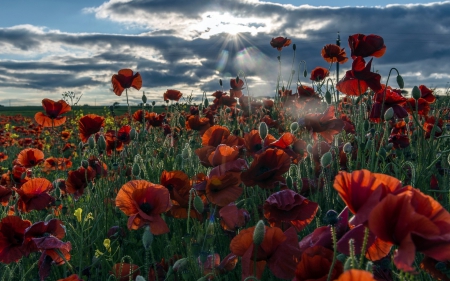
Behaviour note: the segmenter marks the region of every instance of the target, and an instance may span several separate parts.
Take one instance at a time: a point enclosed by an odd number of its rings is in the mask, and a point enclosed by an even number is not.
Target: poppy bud
[[[262,140],[264,141],[268,134],[268,127],[266,123],[265,122],[261,122],[259,126],[259,134]]]
[[[384,148],[380,148],[379,153],[378,151],[378,156],[383,159],[385,159],[387,155],[386,150]]]
[[[207,98],[206,98],[204,102],[204,106],[205,108],[209,106],[209,102]]]
[[[138,177],[140,173],[140,168],[138,164],[138,163],[135,162],[132,167],[132,174],[136,177]]]
[[[384,114],[384,120],[387,121],[388,121],[392,119],[394,115],[394,111],[392,107],[388,108]]]
[[[348,154],[352,152],[353,147],[352,147],[351,143],[347,142],[343,147],[343,149],[344,153]]]
[[[398,74],[396,79],[397,81],[397,83],[400,89],[403,89],[404,87],[404,81],[401,75]]]
[[[231,113],[231,108],[227,107],[225,110],[225,111],[227,114]]]
[[[204,210],[204,206],[203,202],[199,196],[195,196],[193,201],[193,205],[197,212],[201,214]]]
[[[85,147],[84,146],[83,142],[80,141],[78,145],[79,150],[81,150]]]
[[[392,150],[394,144],[393,143],[389,143],[386,145],[386,149],[388,150]]]
[[[82,160],[81,162],[81,166],[86,169],[89,167],[89,162],[86,160]]]
[[[299,127],[299,126],[298,122],[293,122],[292,124],[291,122],[290,129],[291,133],[293,134],[298,131]]]
[[[181,115],[180,115],[178,120],[180,125],[180,126],[184,126],[186,121],[185,122],[185,117]]]
[[[102,135],[100,135],[98,140],[97,143],[98,149],[102,151],[106,150],[106,141],[104,136]]]
[[[239,83],[239,76],[237,76],[235,80],[238,85]]]
[[[289,189],[293,189],[293,178],[291,176],[287,176],[286,181],[286,183]]]
[[[353,267],[356,263],[355,258],[351,257],[348,257],[344,264],[344,271],[346,271],[352,269],[353,269]]]
[[[313,146],[310,144],[308,144],[307,147],[307,151],[311,156],[313,153]]]
[[[296,51],[296,44],[293,44],[293,50]]]
[[[150,248],[153,241],[153,235],[150,230],[150,226],[147,225],[144,229],[144,232],[142,238],[143,245],[145,250],[148,250]]]
[[[334,225],[339,221],[339,217],[338,213],[334,210],[328,210],[323,220],[324,220],[325,223],[329,225]]]
[[[135,281],[146,281],[144,277],[140,275],[136,276],[136,277]]]
[[[46,222],[50,221],[53,217],[53,215],[52,214],[48,214],[44,220]]]
[[[130,137],[133,141],[134,140],[137,138],[137,132],[133,127],[130,132]]]
[[[145,92],[143,92],[142,100],[143,104],[146,104],[147,102],[147,97],[145,96]]]
[[[416,100],[417,100],[421,97],[421,93],[420,89],[416,86],[415,85],[412,91],[412,97]]]
[[[364,123],[364,130],[367,131],[369,130],[370,126],[370,124],[368,120],[365,120]]]
[[[183,258],[178,260],[173,264],[173,271],[177,272],[181,270],[186,266],[188,262],[187,258]]]
[[[183,147],[182,154],[182,158],[184,159],[188,159],[190,156],[190,148],[188,143],[187,142],[184,149]]]
[[[254,230],[253,237],[253,242],[255,245],[259,245],[263,242],[265,233],[265,226],[263,220],[259,220]]]
[[[365,270],[371,272],[372,272],[373,268],[373,262],[369,261],[366,263],[366,267]]]
[[[95,147],[95,140],[93,136],[91,136],[88,140],[88,144],[90,149],[94,149]]]
[[[325,94],[325,97],[327,104],[331,104],[332,99],[331,94],[328,90],[327,90]]]
[[[320,161],[322,167],[326,167],[330,164],[332,160],[332,156],[331,152],[327,152],[323,154]]]
[[[59,187],[56,187],[55,190],[55,197],[59,199],[61,196],[61,191]]]
[[[219,85],[222,86],[223,86],[222,79],[219,79]]]

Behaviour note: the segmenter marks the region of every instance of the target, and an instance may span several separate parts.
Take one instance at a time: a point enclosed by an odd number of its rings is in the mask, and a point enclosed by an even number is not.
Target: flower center
[[[147,202],[143,203],[139,206],[142,211],[147,214],[153,209],[152,205]]]

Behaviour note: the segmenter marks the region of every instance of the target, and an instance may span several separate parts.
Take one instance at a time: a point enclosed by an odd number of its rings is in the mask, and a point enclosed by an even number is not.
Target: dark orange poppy
[[[372,173],[368,170],[357,170],[350,173],[343,171],[341,171],[335,178],[333,186],[350,210],[355,215],[352,220],[352,224],[357,225],[366,223],[373,209],[386,195],[402,188],[402,184],[400,180],[388,175],[376,173]]]
[[[286,37],[277,37],[272,39],[270,43],[270,44],[273,48],[277,48],[278,51],[281,51],[283,47],[286,47],[290,45],[291,43],[291,39],[289,39]]]
[[[218,125],[214,125],[205,131],[205,132],[202,136],[202,146],[212,146],[216,147],[220,144],[225,142],[225,141],[230,135],[230,131],[226,127]]]
[[[231,147],[225,144],[219,144],[213,152],[208,156],[208,160],[210,164],[214,167],[222,164],[236,160],[239,156],[239,148],[236,146]]]
[[[124,90],[129,88],[132,87],[139,91],[142,86],[142,80],[141,76],[139,72],[133,75],[133,71],[130,69],[123,69],[119,70],[118,74],[113,75],[111,80],[113,88],[114,93],[118,96],[121,96]]]
[[[410,144],[410,140],[408,136],[403,134],[391,134],[388,139],[388,142],[393,144],[394,149],[402,149],[408,147]]]
[[[220,223],[223,229],[226,231],[234,232],[239,228],[244,226],[250,220],[250,216],[248,211],[244,209],[238,209],[235,203],[231,203],[226,206],[222,207],[219,211]]]
[[[185,126],[186,124],[186,129],[191,130],[199,131],[199,135],[203,135],[206,130],[210,128],[210,119],[206,117],[201,117],[201,119],[199,115],[190,115],[186,121]]]
[[[151,112],[145,115],[147,116],[145,117],[147,121],[149,126],[156,127],[161,127],[165,119],[166,115],[165,113],[158,114],[154,112]]]
[[[377,280],[373,277],[372,273],[364,270],[356,269],[350,269],[341,274],[338,279],[335,280],[338,281],[357,281],[361,280],[368,281],[373,281]]]
[[[5,187],[7,186],[0,185],[0,204],[3,206],[8,206],[8,203],[10,198],[12,194],[12,189]]]
[[[143,180],[132,180],[123,185],[119,191],[116,198],[116,206],[125,213],[129,217],[127,225],[129,229],[138,229],[148,224],[150,226],[151,232],[155,235],[159,235],[170,232],[166,222],[160,217],[161,213],[166,212],[172,207],[169,190],[162,185],[156,184]]]
[[[80,167],[76,170],[70,171],[69,170],[67,180],[65,181],[67,193],[72,194],[74,195],[75,199],[77,199],[84,193],[84,189],[87,187],[89,182],[92,182],[96,175],[96,173],[92,167],[88,167],[86,170],[84,167]]]
[[[94,155],[91,155],[87,160],[89,164],[89,168],[90,166],[95,172],[97,177],[106,177],[108,174],[108,166]]]
[[[8,155],[3,152],[0,152],[0,162],[6,161],[8,159]]]
[[[69,161],[71,160],[64,158],[60,158],[50,157],[44,160],[43,169],[44,172],[48,172],[58,170],[63,170],[70,169],[72,166],[72,161]]]
[[[42,104],[46,113],[39,112],[35,114],[34,118],[37,123],[43,127],[56,127],[61,125],[66,122],[66,117],[61,115],[70,111],[71,111],[71,106],[67,104],[64,100],[60,100],[56,102],[52,100],[48,99],[43,99]]]
[[[65,237],[66,231],[63,222],[57,219],[53,219],[45,222],[39,222],[35,223],[27,229],[24,235],[24,245],[29,252],[32,252],[56,249],[63,249],[68,247],[67,242],[60,241]]]
[[[0,222],[0,262],[7,264],[19,261],[23,256],[27,256],[29,253],[23,245],[24,237],[25,230],[31,225],[31,222],[27,220],[23,220],[17,216],[5,216]]]
[[[295,227],[297,232],[302,231],[314,218],[318,209],[318,204],[309,200],[297,193],[289,189],[287,189],[275,193],[268,197],[265,202],[263,207],[264,211],[264,215],[271,225],[274,226],[281,227],[281,222],[287,222],[291,224]]]
[[[65,141],[66,141],[70,138],[71,134],[71,132],[67,130],[65,130],[61,132],[61,139]]]
[[[131,142],[131,138],[130,134],[131,130],[131,126],[129,125],[125,125],[120,128],[117,134],[117,140],[126,145],[130,143]]]
[[[299,281],[328,280],[326,279],[334,280],[343,273],[343,263],[337,260],[331,273],[331,278],[328,278],[329,271],[333,260],[333,251],[321,246],[314,246],[307,249],[302,253],[300,262],[298,264],[295,271],[295,277],[292,281]]]
[[[369,117],[372,122],[380,123],[379,122],[384,119],[384,115],[387,109],[392,108],[394,112],[394,116],[398,118],[404,118],[408,116],[407,110],[405,108],[406,98],[402,96],[400,89],[393,89],[388,85],[387,89],[383,83],[380,90],[375,94],[373,99],[374,101],[371,112]],[[380,111],[383,109],[383,112]]]
[[[342,64],[348,61],[348,57],[347,56],[344,48],[340,48],[338,45],[332,44],[328,44],[323,47],[321,54],[325,61],[326,61],[330,63],[338,62],[338,63]]]
[[[53,188],[52,183],[48,180],[44,178],[33,178],[28,181],[22,185],[20,189],[15,188],[14,190],[18,193],[20,197],[17,203],[17,206],[20,211],[27,213],[33,210],[42,210],[49,206],[50,203],[56,201],[48,192]]]
[[[377,35],[373,35],[356,34],[349,36],[348,42],[351,50],[351,54],[352,58],[359,57],[357,56],[364,57],[373,56],[378,58],[384,55],[386,48],[383,38]]]
[[[352,70],[347,71],[343,79],[339,81],[336,85],[337,90],[347,95],[354,96],[359,96],[365,93],[369,87],[374,91],[377,92],[381,89],[381,77],[378,73],[374,73],[370,71],[372,60],[372,58],[366,66],[365,61],[362,57],[357,57],[352,64]]]
[[[419,89],[421,93],[421,98],[425,99],[428,103],[434,103],[436,101],[436,97],[433,94],[434,92],[435,91],[428,88],[424,85],[420,85],[419,88]]]
[[[149,112],[145,112],[145,116],[144,117],[144,113],[142,109],[140,109],[135,112],[134,112],[132,116],[135,121],[142,123],[144,122],[145,118],[148,113]]]
[[[317,134],[319,134],[329,143],[333,142],[333,137],[344,129],[344,121],[335,117],[335,106],[330,106],[321,114],[314,113],[308,114],[298,120],[298,123],[306,128],[310,132],[312,133],[314,140],[318,140]]]
[[[230,88],[231,86],[230,93],[230,98],[232,99],[237,98],[241,98],[242,96],[242,89],[244,89],[244,81],[241,79],[240,78],[238,82],[236,82],[236,79],[230,79]],[[230,104],[229,106],[231,106]]]
[[[289,155],[282,150],[278,149],[272,149],[270,148],[255,157],[249,169],[241,173],[241,179],[245,185],[249,186],[253,186],[257,185],[262,188],[270,189],[275,188],[276,183],[284,183],[285,181],[283,174],[288,171],[291,163]]]
[[[79,123],[78,121],[79,136],[82,142],[86,143],[91,135],[95,134],[100,131],[101,127],[104,127],[106,123],[105,122],[105,118],[101,116],[94,114],[88,114],[79,119]]]
[[[222,175],[216,175],[210,176],[207,181],[206,188],[206,195],[209,201],[214,204],[223,207],[238,199],[242,193],[243,189],[240,185],[241,181],[240,176],[240,172],[234,172],[231,171],[223,173]]]
[[[165,101],[170,100],[174,101],[178,101],[182,96],[183,95],[180,91],[176,90],[174,90],[168,89],[164,94],[163,96]]]
[[[423,98],[419,98],[417,101],[417,113],[422,116],[427,116],[430,110],[430,104]],[[413,98],[408,98],[406,101],[405,108],[407,111],[407,112],[411,113],[416,111],[416,100]]]
[[[131,280],[135,280],[138,275],[140,275],[140,273],[139,266],[137,265],[126,263],[118,263],[113,266],[112,270],[112,274],[120,281],[128,281],[130,276],[130,271],[131,273]]]
[[[310,80],[317,82],[322,81],[327,77],[329,76],[329,71],[327,68],[321,67],[315,67],[311,72]]]
[[[369,227],[374,234],[384,241],[392,243],[399,246],[394,257],[394,263],[398,269],[405,271],[414,271],[413,265],[416,251],[421,252],[425,255],[439,261],[445,261],[450,260],[450,237],[448,234],[450,230],[450,213],[431,197],[410,186],[408,186],[392,194],[388,194],[385,198],[374,207],[369,217]]]
[[[81,280],[77,274],[73,274],[67,277],[62,279],[58,279],[57,281],[83,281],[83,280],[82,278]]]
[[[34,148],[26,148],[28,149],[23,149],[18,155],[16,161],[17,163],[26,168],[31,168],[39,164],[44,161],[44,154],[41,150]]]
[[[435,116],[431,116],[429,117],[425,117],[425,121],[423,124],[423,128],[425,131],[426,132],[425,137],[427,139],[431,137],[431,133],[434,127],[436,126],[435,131],[434,133],[435,137],[441,136],[443,132],[442,126],[443,128],[443,122],[442,118],[437,119]]]
[[[426,272],[431,275],[431,277],[435,279],[435,280],[450,281],[450,277],[446,276],[448,275],[444,273],[444,271],[449,269],[450,267],[450,263],[449,261],[445,262],[440,262],[436,260],[429,257],[425,257],[421,262],[420,264],[420,268]],[[442,268],[443,269],[438,269],[438,268]]]

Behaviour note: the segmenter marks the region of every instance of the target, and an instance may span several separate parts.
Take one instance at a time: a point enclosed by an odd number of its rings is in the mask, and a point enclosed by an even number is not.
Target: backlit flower
[[[31,168],[39,164],[44,161],[44,154],[41,150],[34,148],[26,148],[28,149],[24,149],[18,154],[17,159],[17,163],[26,168]]]
[[[364,270],[356,269],[351,269],[346,271],[342,274],[339,277],[336,281],[373,281],[377,280],[373,277],[372,273]]]
[[[182,96],[183,95],[180,91],[176,90],[174,90],[168,89],[164,94],[163,96],[165,101],[170,100],[174,101],[178,101]]]
[[[0,204],[3,206],[8,206],[8,203],[10,198],[12,194],[12,189],[9,188],[5,186],[1,185],[0,186]]]
[[[42,210],[49,206],[49,204],[55,200],[48,192],[53,188],[52,183],[48,180],[44,178],[33,178],[28,181],[22,185],[20,189],[15,188],[15,190],[19,195],[20,197],[17,203],[18,209],[22,211],[27,213],[33,210]]]
[[[71,111],[71,107],[64,100],[60,100],[56,102],[52,100],[48,99],[43,99],[42,104],[46,113],[39,112],[35,114],[34,118],[37,123],[43,127],[56,127],[61,125],[66,122],[66,117],[61,115],[70,111]]]
[[[286,47],[290,45],[292,40],[285,37],[277,37],[272,39],[270,43],[270,44],[273,48],[277,48],[278,51],[281,51],[283,47]]]
[[[209,201],[214,204],[220,206],[225,206],[238,199],[242,193],[243,189],[240,185],[241,181],[240,176],[241,172],[233,172],[229,171],[231,172],[226,172],[221,175],[216,175],[210,176],[207,181],[206,188],[206,195]]]
[[[381,88],[381,77],[378,73],[370,72],[371,68],[372,58],[366,65],[365,60],[361,57],[357,57],[352,64],[352,70],[347,71],[343,79],[339,81],[336,85],[337,90],[347,95],[354,96],[359,96],[365,93],[369,86],[373,91],[378,92]]]
[[[138,72],[134,74],[132,70],[130,69],[123,69],[119,70],[118,74],[113,75],[111,80],[113,88],[114,93],[118,96],[121,96],[124,90],[129,88],[132,87],[138,90],[142,87],[142,79],[140,73]]]
[[[383,38],[377,35],[373,35],[356,34],[349,36],[348,42],[351,50],[351,54],[352,58],[359,57],[357,56],[364,57],[373,56],[378,58],[384,55],[386,48]]]
[[[92,167],[88,167],[86,170],[84,167],[80,167],[76,170],[70,171],[69,170],[67,179],[65,183],[66,185],[66,189],[67,193],[72,194],[74,195],[75,199],[77,199],[84,193],[84,189],[87,188],[89,182],[90,182],[95,178],[96,174],[96,173]]]
[[[82,142],[86,143],[90,136],[100,131],[101,127],[104,127],[106,123],[105,122],[105,118],[101,116],[94,114],[88,114],[84,116],[78,121],[79,136]]]
[[[321,67],[315,67],[311,72],[310,80],[318,82],[323,80],[327,77],[329,76],[329,72],[327,68]]]
[[[344,121],[335,117],[335,106],[330,106],[321,114],[313,113],[305,115],[304,117],[299,119],[299,124],[304,126],[308,131],[312,133],[314,139],[316,140],[318,139],[317,134],[321,135],[328,143],[332,143],[334,135],[338,134],[344,127]]]
[[[328,278],[329,271],[333,260],[333,251],[321,246],[314,246],[305,250],[302,254],[301,259],[296,268],[294,281],[299,281],[328,280],[326,279],[334,280],[343,273],[343,264],[338,259],[336,262],[331,273],[331,278]]]
[[[333,44],[328,44],[323,47],[321,54],[325,61],[329,62],[330,63],[334,63],[336,62],[342,64],[348,61],[348,58],[344,49],[345,48],[341,48],[337,45]]]
[[[5,216],[0,222],[0,262],[7,264],[18,261],[24,256],[29,254],[23,245],[24,237],[25,230],[31,225],[31,222],[27,220],[23,220],[17,216]]]

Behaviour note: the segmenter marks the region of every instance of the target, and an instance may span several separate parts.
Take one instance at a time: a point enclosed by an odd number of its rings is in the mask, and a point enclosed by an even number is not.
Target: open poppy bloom
[[[214,125],[205,131],[205,132],[202,136],[202,146],[212,146],[217,147],[219,144],[224,143],[226,139],[230,136],[230,132],[229,129],[223,126],[218,125]]]
[[[114,93],[118,96],[121,96],[124,90],[129,88],[132,87],[139,91],[142,86],[142,79],[140,73],[133,74],[133,71],[130,69],[121,69],[118,73],[118,74],[113,75],[111,80],[113,88]]]
[[[34,148],[28,148],[22,150],[17,157],[16,163],[26,168],[31,168],[39,164],[44,161],[44,154],[41,150]]]
[[[338,281],[355,281],[359,280],[370,281],[374,281],[376,280],[373,276],[371,272],[363,270],[357,269],[350,269],[341,274],[338,279],[335,280]]]
[[[139,266],[137,265],[126,263],[118,263],[113,266],[112,270],[112,274],[120,281],[128,281],[130,276],[129,276],[132,271],[131,280],[135,280],[136,278],[140,273]]]
[[[352,70],[347,71],[343,79],[339,81],[336,85],[337,90],[347,95],[354,96],[359,96],[365,93],[369,86],[373,91],[378,92],[381,88],[381,76],[378,74],[370,71],[371,67],[372,59],[366,65],[363,57],[357,57],[352,64]]]
[[[245,185],[249,186],[253,186],[257,185],[262,188],[270,189],[275,188],[276,183],[284,183],[285,181],[283,174],[288,171],[291,163],[289,155],[282,150],[278,149],[273,149],[269,148],[260,154],[255,157],[249,169],[241,173],[241,179]]]
[[[64,100],[60,100],[56,102],[52,100],[48,99],[43,99],[42,104],[45,110],[46,114],[40,112],[36,113],[34,117],[36,122],[43,127],[56,127],[61,125],[66,122],[66,117],[61,115],[70,111],[71,111],[71,107]]]
[[[296,232],[294,228],[290,228],[283,233],[282,230],[276,227],[270,228],[265,225],[264,238],[261,244],[256,246],[253,242],[253,236],[255,227],[251,227],[240,231],[238,235],[233,238],[230,244],[230,249],[233,254],[242,257],[241,261],[242,269],[242,280],[251,275],[256,275],[260,280],[266,265],[276,277],[284,279],[290,279],[294,277],[296,265],[298,261],[298,257],[300,253],[298,246],[298,240]],[[257,264],[256,268],[257,272],[253,272],[254,256],[255,247],[258,247],[256,259]]]
[[[231,203],[224,207],[219,210],[220,222],[222,228],[226,231],[234,232],[239,228],[244,226],[250,220],[250,216],[247,210],[243,209],[238,209],[235,203]]]
[[[329,76],[329,72],[327,68],[321,67],[315,67],[311,72],[310,80],[318,82],[323,80],[327,77]]]
[[[319,134],[330,144],[333,140],[333,136],[337,134],[344,129],[344,121],[335,117],[335,106],[330,106],[321,114],[314,113],[308,114],[298,120],[299,125],[304,126],[308,131],[312,133],[314,140],[318,140],[317,134]]]
[[[420,85],[419,88],[419,89],[421,93],[421,98],[425,99],[428,103],[434,103],[436,101],[436,97],[433,94],[434,92],[435,91],[428,88],[424,85]]]
[[[434,128],[434,134],[435,137],[441,136],[443,132],[442,128],[443,124],[443,122],[442,118],[437,119],[435,116],[425,117],[425,121],[423,124],[423,128],[426,133],[425,136],[426,140],[427,139],[431,137],[431,133],[433,130],[433,128]],[[433,127],[437,126],[435,128]]]
[[[351,50],[351,54],[352,58],[358,57],[359,56],[364,57],[373,56],[378,58],[384,55],[386,48],[383,38],[377,35],[373,35],[356,34],[349,36],[348,42]]]
[[[410,144],[410,140],[408,136],[404,134],[391,134],[388,139],[388,142],[393,144],[394,149],[400,149],[408,147]]]
[[[281,222],[287,222],[293,225],[298,233],[302,231],[314,218],[318,209],[318,204],[309,200],[293,191],[289,189],[287,189],[275,193],[268,197],[263,206],[264,211],[264,215],[269,222],[273,226],[281,227]]]
[[[44,178],[33,178],[28,181],[22,185],[20,189],[15,188],[14,190],[18,193],[20,197],[17,203],[17,206],[20,211],[28,213],[32,210],[42,210],[49,206],[49,204],[55,200],[48,192],[53,188],[52,183],[48,180]]]
[[[63,222],[57,219],[53,219],[45,222],[38,222],[33,224],[32,226],[28,227],[24,235],[25,240],[24,244],[29,252],[43,251],[48,250],[47,255],[52,252],[57,256],[56,249],[66,250],[69,251],[71,247],[69,242],[64,242],[60,241],[65,237],[66,231]],[[59,260],[62,258],[58,257],[52,260]]]
[[[72,194],[73,194],[75,199],[77,199],[84,193],[84,189],[88,186],[88,183],[92,181],[95,178],[96,174],[95,170],[91,167],[89,166],[86,171],[85,167],[80,167],[76,170],[68,172],[68,176],[66,181],[65,181],[67,193]]]
[[[187,130],[192,130],[199,131],[199,134],[202,135],[206,130],[210,128],[210,119],[206,117],[201,117],[201,119],[199,115],[190,115],[186,121],[185,125]]]
[[[230,98],[234,99],[235,98],[241,98],[242,96],[242,90],[244,85],[244,81],[241,79],[240,78],[238,82],[236,82],[236,79],[232,79],[234,78],[230,79],[230,88],[231,86],[230,93]]]
[[[277,48],[278,51],[281,51],[283,47],[286,47],[290,45],[291,43],[291,39],[289,39],[286,37],[277,37],[272,39],[270,43],[270,44],[273,48]]]
[[[399,246],[394,257],[394,263],[398,269],[405,271],[414,271],[413,265],[416,251],[421,252],[426,256],[430,257],[436,260],[445,262],[450,259],[450,213],[431,197],[410,186],[407,186],[393,194],[388,194],[378,205],[374,207],[369,217],[369,227],[374,234],[384,241],[392,243]]]
[[[332,63],[336,62],[342,64],[348,61],[348,57],[347,56],[344,48],[340,48],[340,46],[333,44],[328,44],[323,47],[321,54],[325,61]]]
[[[31,222],[27,220],[23,220],[17,216],[5,216],[0,222],[0,262],[7,264],[19,261],[23,256],[27,256],[29,253],[23,245],[24,237],[25,230],[31,225]]]
[[[12,194],[12,189],[5,187],[7,186],[0,185],[0,204],[3,206],[8,206],[8,203],[10,198]]]
[[[152,183],[144,180],[132,180],[123,185],[119,191],[116,198],[116,206],[125,213],[129,217],[127,226],[130,229],[136,230],[148,224],[153,235],[159,235],[170,232],[166,222],[160,217],[161,213],[167,212],[172,206],[168,189],[161,185]]]
[[[46,159],[45,160],[43,166],[43,171],[48,172],[58,170],[64,170],[68,169],[72,167],[72,163],[69,159],[65,158],[60,158],[50,157]]]
[[[321,246],[314,246],[305,250],[301,255],[301,259],[296,268],[294,281],[319,280],[327,280],[329,272],[333,259],[333,251]],[[343,273],[343,263],[337,260],[332,271],[330,280],[334,280]]]
[[[62,279],[58,279],[57,281],[83,281],[83,280],[82,278],[81,280],[77,274],[73,274],[67,277]]]
[[[163,96],[165,101],[170,100],[174,101],[178,101],[182,96],[183,95],[180,91],[176,90],[168,89],[164,94]]]
[[[211,175],[207,181],[206,188],[206,195],[209,201],[214,204],[222,207],[227,205],[233,202],[238,199],[243,192],[243,189],[240,185],[241,181],[240,176],[241,172],[235,172],[229,171],[219,175]]]
[[[389,85],[386,89],[385,85],[382,85],[382,87],[374,96],[374,101],[371,112],[369,117],[371,121],[378,123],[384,118],[384,114],[388,108],[392,108],[395,116],[398,118],[404,118],[408,116],[407,110],[405,108],[405,104],[407,100],[406,98],[402,96],[400,89],[392,89]],[[380,111],[383,109],[383,112]]]
[[[3,152],[0,152],[0,162],[6,161],[8,159],[8,155]]]
[[[128,144],[131,142],[131,138],[130,134],[131,130],[131,126],[129,125],[125,125],[120,128],[118,132],[117,140],[124,144]]]
[[[88,114],[80,118],[78,122],[79,136],[82,142],[86,143],[91,135],[95,134],[100,131],[101,128],[105,126],[105,118],[101,116],[94,114]]]

